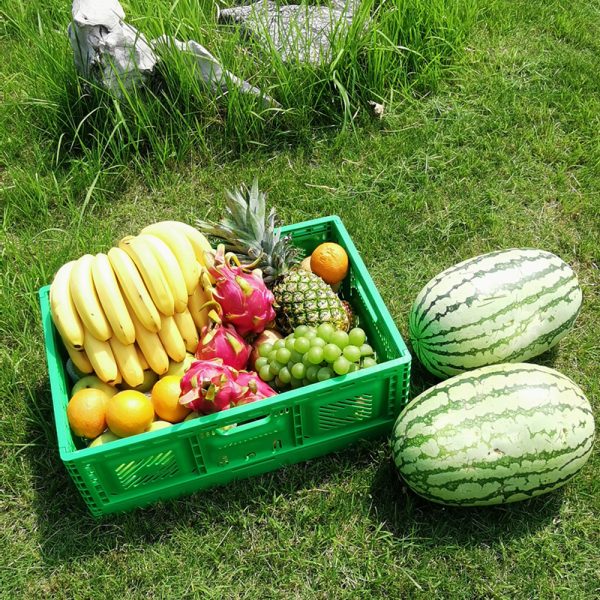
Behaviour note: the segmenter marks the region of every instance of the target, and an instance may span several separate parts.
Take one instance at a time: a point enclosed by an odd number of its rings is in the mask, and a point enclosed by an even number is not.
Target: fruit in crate
[[[310,259],[310,267],[312,272],[319,276],[327,283],[333,285],[340,283],[346,276],[348,272],[349,263],[347,254],[343,247],[338,244],[330,242],[326,242],[319,245],[312,253]]]
[[[115,395],[119,390],[115,387],[103,382],[96,375],[88,375],[76,381],[71,391],[71,396],[75,395],[79,391],[83,389],[96,389],[101,391],[110,396]]]
[[[247,365],[251,350],[251,348],[232,325],[228,325],[215,321],[212,326],[204,328],[198,346],[195,357],[201,360],[221,359],[225,365],[232,367],[237,370],[244,369]]]
[[[551,253],[532,249],[512,249],[489,253],[462,262],[444,271],[430,281],[421,291],[414,302],[409,319],[409,331],[414,350],[419,359],[431,373],[442,379],[473,368],[503,362],[522,362],[543,353],[559,342],[572,327],[581,307],[582,293],[575,273],[563,260]]]
[[[93,388],[83,388],[75,393],[71,398],[67,406],[67,418],[72,431],[77,436],[92,439],[97,437],[107,428],[106,415],[106,409],[110,396],[101,390]]]
[[[148,368],[158,375],[166,374],[172,362],[183,362],[187,352],[195,352],[198,342],[198,332],[208,324],[209,303],[213,300],[211,279],[207,269],[207,253],[212,251],[209,243],[199,231],[183,223],[169,221],[149,225],[138,236],[128,236],[105,254],[85,255],[62,266],[57,273],[50,288],[50,304],[52,318],[68,352],[74,373],[93,374],[105,383],[136,389],[148,389]]]
[[[458,375],[429,389],[410,402],[398,416],[392,436],[392,448],[395,462],[404,480],[415,493],[438,503],[461,506],[473,506],[509,503],[541,495],[562,486],[580,470],[591,454],[594,437],[594,421],[591,407],[580,388],[568,378],[552,369],[532,364],[521,363],[492,365]]]
[[[266,195],[259,191],[256,180],[250,189],[242,188],[227,195],[226,217],[219,223],[197,221],[197,226],[203,233],[213,236],[224,243],[227,251],[235,252],[242,264],[261,269],[265,284],[272,290],[275,300],[278,328],[284,333],[288,333],[301,324],[316,326],[327,321],[337,328],[347,330],[349,325],[348,316],[339,297],[321,277],[300,268],[300,253],[289,238],[275,231],[276,214],[273,208],[266,216]]]
[[[275,318],[275,313],[273,309],[274,297],[272,292],[268,290],[260,274],[243,269],[239,264],[234,264],[237,259],[234,253],[225,254],[225,246],[221,244],[218,248],[214,260],[214,264],[209,270],[215,281],[213,296],[220,306],[223,321],[234,326],[240,335],[257,334],[262,332]]]
[[[109,399],[106,406],[106,422],[111,432],[120,437],[127,437],[141,433],[147,430],[152,422],[155,416],[152,400],[142,393],[134,390],[124,390]]]
[[[283,338],[282,334],[276,330],[272,329],[267,329],[254,340],[252,344],[252,348],[248,362],[248,368],[255,370],[255,365],[256,361],[259,357],[258,347],[265,342],[275,343],[278,340]]]
[[[172,423],[176,423],[184,420],[187,415],[191,412],[191,409],[186,407],[179,403],[181,377],[175,376],[165,376],[158,381],[152,388],[151,397],[155,412],[158,417],[163,420]]]
[[[375,354],[371,346],[366,343],[366,333],[360,328],[355,328],[348,332],[334,328],[330,323],[325,323],[316,328],[300,326],[285,338],[271,343],[267,341],[258,346],[259,357],[254,364],[262,381],[271,382],[279,389],[294,388],[354,372],[362,368],[367,368],[377,364]]]
[[[224,364],[219,358],[210,360],[201,360],[194,362],[181,380],[181,395],[179,401],[183,406],[204,414],[210,414],[276,394],[269,386],[259,385],[255,383],[251,384],[246,375],[242,376],[238,382],[240,372]],[[254,379],[258,379],[257,374],[253,373]]]

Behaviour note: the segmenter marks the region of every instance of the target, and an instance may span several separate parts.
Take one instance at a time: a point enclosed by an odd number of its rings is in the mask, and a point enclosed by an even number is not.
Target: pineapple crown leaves
[[[236,191],[227,191],[225,217],[218,223],[198,220],[195,225],[202,232],[224,243],[226,250],[234,252],[242,264],[251,264],[262,269],[265,283],[272,282],[299,262],[299,250],[292,245],[290,236],[281,236],[280,232],[276,231],[277,217],[274,207],[266,217],[266,194],[258,190],[258,181],[255,177],[251,188],[243,185]]]

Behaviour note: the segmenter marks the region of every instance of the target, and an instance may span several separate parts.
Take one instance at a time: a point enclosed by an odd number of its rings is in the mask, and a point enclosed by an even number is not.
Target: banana
[[[135,348],[138,356],[139,361],[141,366],[144,371],[149,369],[150,368],[143,354],[138,345],[139,344],[135,344]]]
[[[183,275],[186,284],[187,294],[191,295],[199,280],[200,276],[200,268],[195,255],[193,247],[187,237],[175,228],[163,222],[152,224],[142,229],[141,233],[151,235],[160,239],[168,246],[175,256]]]
[[[142,234],[136,238],[139,242],[150,246],[153,253],[162,270],[163,277],[167,282],[174,300],[174,306],[175,312],[182,312],[187,308],[188,298],[186,282],[179,264],[175,256],[166,243],[159,238],[152,235]]]
[[[207,325],[209,321],[208,314],[211,307],[207,307],[203,306],[208,302],[212,302],[213,298],[210,286],[205,286],[201,284],[196,287],[196,288],[188,300],[188,307],[194,322],[198,331],[201,332],[203,327]]]
[[[154,303],[157,309],[165,315],[171,316],[175,313],[174,303],[174,299],[167,281],[166,281],[159,263],[150,245],[145,243],[136,237],[129,236],[123,239],[119,243],[119,247],[127,253],[133,261],[138,269]]]
[[[135,330],[129,314],[125,305],[121,291],[110,262],[106,254],[97,254],[92,263],[92,275],[96,290],[106,316],[112,328],[115,337],[124,345],[133,344],[135,340]]]
[[[87,374],[93,373],[93,367],[88,358],[86,352],[82,349],[78,351],[73,349],[69,345],[65,345],[66,350],[74,365],[80,372]]]
[[[134,313],[143,326],[148,331],[156,333],[160,328],[160,315],[133,261],[126,252],[116,247],[112,247],[107,254],[114,272],[119,282],[124,295],[128,302],[130,319]]]
[[[163,375],[169,369],[169,358],[157,334],[146,329],[132,312],[130,311],[136,334],[136,342],[148,365],[151,369],[159,375]]]
[[[185,235],[192,246],[197,260],[202,266],[206,266],[205,252],[213,253],[214,251],[207,239],[202,233],[192,226],[179,221],[164,221],[154,224],[158,225],[171,227],[176,230]]]
[[[50,308],[53,321],[58,331],[66,345],[70,345],[74,349],[79,350],[83,348],[84,334],[84,329],[80,318],[78,314],[70,292],[70,277],[75,261],[70,261],[62,266],[57,272],[51,286],[49,296]]]
[[[186,355],[186,348],[185,343],[177,327],[174,317],[161,315],[161,328],[158,334],[164,348],[169,356],[176,362],[182,362]]]
[[[112,336],[112,330],[101,305],[93,280],[91,267],[94,259],[93,255],[87,254],[77,260],[72,269],[69,281],[69,287],[74,304],[85,328],[98,340],[106,341]],[[84,334],[84,348],[86,339]]]
[[[128,385],[132,387],[136,387],[144,382],[144,370],[141,364],[134,344],[124,344],[114,335],[109,341],[112,350],[120,372],[123,378]]]
[[[110,384],[116,384],[120,377],[117,365],[110,345],[108,341],[102,341],[96,338],[92,334],[89,330],[86,329],[84,339],[84,348],[88,358],[97,376],[103,381]]]
[[[183,340],[187,351],[192,353],[196,352],[198,346],[199,340],[198,334],[195,323],[188,308],[185,312],[179,313],[175,313],[174,317],[176,325]]]

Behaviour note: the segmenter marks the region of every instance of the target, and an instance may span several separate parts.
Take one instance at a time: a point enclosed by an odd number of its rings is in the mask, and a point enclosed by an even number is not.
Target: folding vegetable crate
[[[147,504],[263,473],[338,450],[357,440],[387,434],[408,397],[411,357],[361,258],[340,219],[334,216],[283,227],[281,231],[292,236],[294,243],[309,254],[319,244],[326,241],[336,242],[346,248],[350,263],[350,273],[343,283],[341,295],[350,302],[378,357],[377,366],[282,393],[271,398],[92,448],[86,448],[82,442],[71,434],[66,414],[71,384],[65,370],[67,355],[51,319],[49,304],[49,285],[39,291],[47,358],[60,456],[91,512],[96,516],[136,508]]]

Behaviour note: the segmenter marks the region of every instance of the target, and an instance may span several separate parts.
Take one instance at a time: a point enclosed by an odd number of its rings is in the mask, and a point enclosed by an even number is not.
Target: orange
[[[152,397],[155,413],[162,419],[174,423],[182,421],[192,411],[179,403],[180,389],[180,376],[165,376],[156,383],[152,389]]]
[[[318,246],[311,255],[310,265],[312,272],[321,277],[327,283],[331,285],[341,282],[346,277],[348,270],[348,257],[346,251],[339,245],[335,243],[327,242]]]
[[[146,395],[138,391],[132,390],[126,390],[118,393],[108,400],[106,412],[106,419],[109,429],[116,435],[120,437],[125,437],[138,434],[146,431],[152,422],[154,417],[154,410],[152,402]]]
[[[104,391],[93,388],[84,388],[75,393],[70,400],[67,407],[67,417],[71,428],[75,435],[91,439],[95,438],[101,434],[107,427],[106,416],[106,409],[107,403],[110,398]]]

